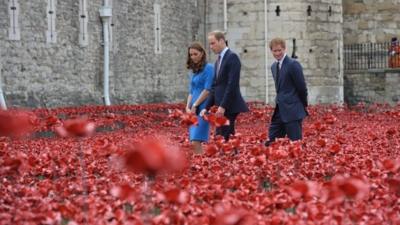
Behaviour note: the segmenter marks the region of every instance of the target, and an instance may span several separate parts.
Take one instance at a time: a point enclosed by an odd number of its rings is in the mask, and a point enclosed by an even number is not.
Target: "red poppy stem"
[[[86,179],[86,166],[83,149],[82,146],[83,145],[82,142],[81,138],[77,137],[77,140],[79,147],[78,146],[79,151],[77,152],[80,165],[81,173],[81,181],[83,193],[83,203],[82,210],[84,214],[84,224],[88,224],[89,217],[88,212],[89,214],[88,197],[88,187]]]
[[[152,177],[149,175],[144,175],[144,180],[142,188],[143,207],[142,212],[142,218],[143,224],[147,225],[152,223],[151,222],[150,209],[150,207],[146,204],[151,202],[151,191]]]

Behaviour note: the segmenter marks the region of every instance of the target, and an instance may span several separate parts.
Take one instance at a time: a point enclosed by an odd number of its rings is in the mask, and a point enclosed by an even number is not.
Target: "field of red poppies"
[[[178,112],[185,107],[179,104],[158,104],[104,107],[100,106],[35,110],[31,111],[0,111],[0,224],[132,224],[243,225],[262,224],[400,224],[400,106],[392,107],[385,105],[358,105],[350,108],[341,106],[309,106],[310,116],[304,121],[304,139],[300,142],[291,142],[286,139],[279,140],[267,148],[262,145],[268,133],[266,128],[274,108],[258,103],[250,103],[251,112],[240,115],[237,126],[237,133],[228,143],[217,137],[204,146],[204,153],[200,155],[193,154],[188,141],[187,127],[195,121],[189,116]],[[218,120],[212,123],[218,127]]]

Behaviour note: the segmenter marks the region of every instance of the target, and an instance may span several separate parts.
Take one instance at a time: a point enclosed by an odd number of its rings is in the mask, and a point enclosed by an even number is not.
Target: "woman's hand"
[[[206,109],[202,109],[204,110],[201,110],[199,115],[202,117],[206,114],[207,110]]]
[[[196,114],[197,106],[193,105],[192,104],[191,113]]]
[[[190,113],[191,111],[191,110],[187,105],[185,109],[186,113]]]
[[[224,108],[220,106],[219,106],[216,113],[217,116],[224,116],[225,110],[225,108]]]

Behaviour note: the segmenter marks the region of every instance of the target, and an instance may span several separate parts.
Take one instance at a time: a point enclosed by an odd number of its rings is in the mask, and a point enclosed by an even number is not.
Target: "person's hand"
[[[197,107],[193,105],[191,108],[190,112],[194,114],[196,114]]]
[[[186,113],[190,113],[191,111],[192,110],[188,107],[185,108]]]
[[[202,116],[203,117],[207,111],[206,109],[202,109],[200,112],[200,116]]]
[[[225,110],[225,108],[224,108],[220,106],[219,106],[216,113],[217,116],[224,116]]]

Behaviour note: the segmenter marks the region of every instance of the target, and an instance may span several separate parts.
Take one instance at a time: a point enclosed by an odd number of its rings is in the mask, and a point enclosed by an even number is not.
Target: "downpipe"
[[[265,99],[265,103],[268,104],[269,102],[269,68],[268,55],[269,51],[268,36],[268,0],[264,0],[264,19],[265,41],[265,76],[266,84],[265,82],[266,87],[265,92],[266,90]]]
[[[107,106],[111,105],[109,93],[109,29],[108,31],[110,19],[112,15],[112,9],[108,4],[107,0],[105,0],[103,5],[100,9],[99,11],[103,26],[103,31],[104,51],[103,78],[103,90],[104,104]]]
[[[0,106],[2,110],[7,110],[7,108],[5,100],[3,93],[1,79],[1,73],[0,74]],[[0,66],[0,71],[1,71],[1,67]]]
[[[224,0],[223,5],[223,14],[224,20],[223,18],[224,24],[223,23],[224,28],[224,32],[227,33],[228,25],[227,27],[228,19],[227,4],[227,0]]]

